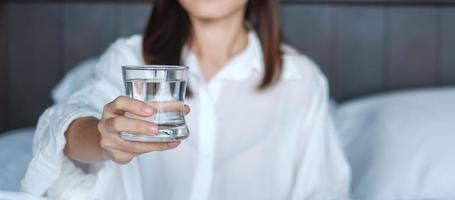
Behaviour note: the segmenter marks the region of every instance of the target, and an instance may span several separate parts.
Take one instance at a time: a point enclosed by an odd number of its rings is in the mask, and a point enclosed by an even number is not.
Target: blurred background
[[[455,43],[455,0],[282,0],[281,5],[281,21],[285,41],[313,59],[329,79],[333,101],[331,109],[342,147],[352,170],[351,190],[353,199],[369,200],[408,199],[455,199],[455,144]],[[32,139],[38,118],[45,109],[54,103],[62,101],[93,75],[93,67],[99,55],[118,38],[141,32],[150,14],[151,2],[144,0],[34,0],[0,1],[0,199],[5,199],[1,190],[19,191],[20,182],[32,157]]]
[[[330,80],[332,96],[338,101],[345,101],[352,98],[397,89],[449,85],[455,85],[455,3],[448,0],[284,0],[281,9],[283,33],[286,41],[316,61]],[[0,5],[0,132],[15,128],[35,125],[40,114],[52,103],[50,95],[51,90],[66,72],[85,59],[98,56],[117,38],[141,32],[148,17],[151,6],[149,1],[142,0],[37,0],[21,1],[3,1]]]

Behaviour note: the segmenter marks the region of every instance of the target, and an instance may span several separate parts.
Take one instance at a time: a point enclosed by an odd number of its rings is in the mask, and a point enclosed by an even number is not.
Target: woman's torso
[[[262,56],[260,44],[255,34],[250,32],[248,48],[228,62],[210,81],[203,80],[195,55],[186,49],[183,54],[183,64],[190,67],[189,86],[195,95],[184,102],[191,107],[191,113],[185,118],[191,134],[177,149],[163,152],[154,152],[138,156],[133,163],[137,163],[138,180],[134,180],[141,188],[144,199],[220,199],[279,199],[288,198],[295,180],[297,165],[305,151],[305,134],[301,128],[306,112],[311,106],[312,95],[323,89],[316,83],[322,76],[314,64],[305,57],[286,47],[284,49],[284,69],[280,81],[269,89],[262,91],[256,89],[262,77]],[[128,62],[123,64],[143,64],[140,54],[141,36],[134,36],[124,41],[126,54],[130,54]],[[115,79],[121,82],[121,73],[107,72]],[[120,66],[112,66],[110,71],[119,71]],[[114,87],[122,87],[122,83]],[[124,91],[122,88],[116,91]]]

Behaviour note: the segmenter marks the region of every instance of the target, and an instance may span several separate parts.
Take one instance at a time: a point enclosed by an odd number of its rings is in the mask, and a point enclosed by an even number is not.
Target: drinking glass
[[[184,114],[183,110],[188,77],[188,67],[184,66],[156,65],[144,65],[142,66],[122,66],[122,72],[127,96],[147,103],[153,105],[154,109],[153,115],[148,117],[142,117],[126,112],[125,116],[131,118],[149,121],[155,123],[159,129],[159,134],[154,136],[135,133],[121,132],[120,137],[126,140],[148,142],[166,142],[183,140],[189,136],[189,131],[185,122]]]

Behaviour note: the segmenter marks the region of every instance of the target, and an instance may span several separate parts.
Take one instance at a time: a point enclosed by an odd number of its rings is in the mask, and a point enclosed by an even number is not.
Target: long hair
[[[153,0],[153,9],[147,24],[145,31],[142,45],[144,62],[147,64],[160,64],[177,65],[181,64],[181,58],[182,48],[190,38],[192,26],[188,13],[184,9],[177,0]],[[258,35],[262,48],[264,68],[265,68],[262,80],[258,86],[259,91],[265,89],[277,82],[281,73],[282,69],[281,34],[279,21],[278,8],[279,3],[275,0],[249,0],[246,10],[245,19],[249,21]]]

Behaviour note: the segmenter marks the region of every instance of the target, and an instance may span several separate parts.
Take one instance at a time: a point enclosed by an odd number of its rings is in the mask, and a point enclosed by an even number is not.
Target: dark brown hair
[[[143,46],[143,56],[146,64],[161,64],[176,65],[181,64],[181,57],[182,49],[185,44],[190,38],[192,25],[188,14],[177,0],[153,0],[153,9],[144,33]],[[245,14],[245,18],[251,23],[252,27],[257,33],[262,47],[263,55],[263,61],[265,66],[264,75],[261,82],[257,88],[261,90],[273,85],[278,80],[282,70],[282,64],[281,39],[277,0],[249,0]]]

